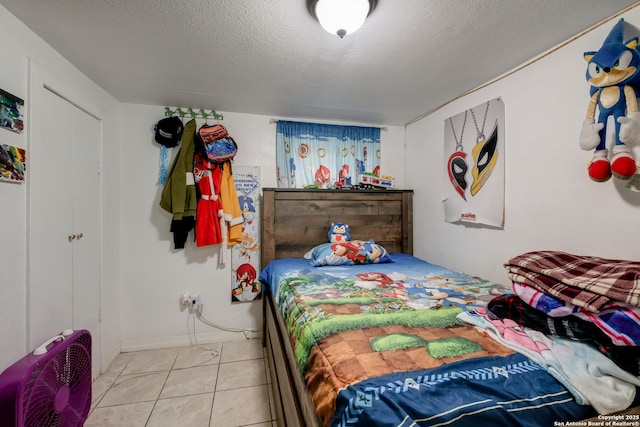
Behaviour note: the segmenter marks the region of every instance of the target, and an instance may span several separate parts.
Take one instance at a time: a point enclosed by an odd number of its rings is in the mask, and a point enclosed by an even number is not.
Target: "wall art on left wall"
[[[23,115],[24,107],[24,101],[20,98],[5,91],[0,88],[0,127],[19,133],[22,133],[24,129],[24,119]]]
[[[26,153],[25,149],[20,148],[4,144],[0,144],[0,181],[6,181],[20,183],[25,182],[26,160]]]

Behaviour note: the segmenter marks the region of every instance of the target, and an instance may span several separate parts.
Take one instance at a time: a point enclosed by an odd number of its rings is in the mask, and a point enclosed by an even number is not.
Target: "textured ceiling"
[[[0,0],[3,5],[90,78],[121,102],[214,109],[221,111],[394,125],[403,125],[465,92],[512,69],[635,3],[630,0],[381,0],[360,31],[341,39],[326,33],[308,12],[303,0]]]

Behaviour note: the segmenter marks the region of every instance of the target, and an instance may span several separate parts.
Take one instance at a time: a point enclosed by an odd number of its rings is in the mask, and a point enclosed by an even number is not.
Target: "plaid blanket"
[[[521,283],[513,282],[513,290],[520,299],[529,306],[544,313],[549,317],[548,321],[555,323],[569,321],[574,317],[578,320],[591,323],[610,338],[612,344],[619,346],[638,346],[640,357],[640,307],[616,301],[612,301],[601,308],[599,312],[595,313],[561,300]],[[640,368],[639,364],[636,369]]]
[[[595,313],[612,300],[622,302],[636,306],[640,306],[640,262],[607,259],[596,257],[582,256],[556,251],[535,251],[522,254],[512,258],[504,264],[512,281],[525,284],[562,300],[584,308]]]

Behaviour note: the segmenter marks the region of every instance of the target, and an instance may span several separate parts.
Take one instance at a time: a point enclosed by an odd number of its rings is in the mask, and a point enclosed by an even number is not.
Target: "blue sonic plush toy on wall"
[[[605,182],[613,175],[620,179],[630,179],[636,172],[637,167],[629,145],[640,141],[640,114],[638,110],[637,92],[640,85],[640,53],[637,49],[638,36],[623,43],[624,22],[621,18],[611,31],[600,49],[594,52],[584,52],[584,58],[588,63],[586,78],[590,86],[591,99],[580,136],[580,147],[585,150],[595,150],[593,158],[588,167],[588,173],[591,179],[598,182]],[[615,126],[615,144],[613,148],[611,162],[609,158],[609,152],[606,146],[607,121],[611,115]],[[598,111],[597,121],[595,121],[596,107]]]

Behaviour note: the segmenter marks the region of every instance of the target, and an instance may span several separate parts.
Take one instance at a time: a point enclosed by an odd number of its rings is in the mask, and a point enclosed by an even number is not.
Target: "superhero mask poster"
[[[442,198],[444,205],[446,222],[456,222],[482,224],[502,228],[504,221],[504,104],[501,98],[495,98],[449,118],[444,122],[444,174],[442,188]]]

